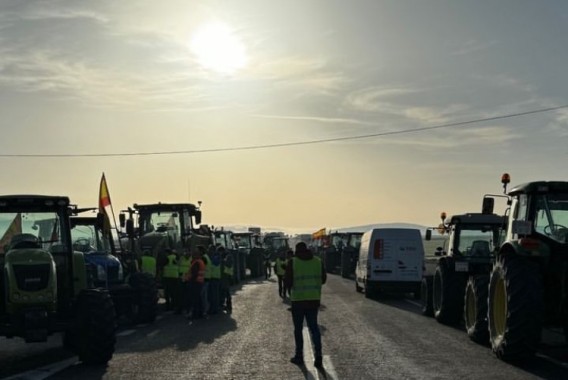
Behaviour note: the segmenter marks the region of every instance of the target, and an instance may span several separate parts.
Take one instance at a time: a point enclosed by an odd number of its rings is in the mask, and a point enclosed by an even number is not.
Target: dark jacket
[[[294,279],[292,259],[289,259],[286,266],[286,270],[284,279],[286,287],[290,290],[293,286]],[[293,306],[300,306],[306,308],[319,308],[320,304],[320,300],[309,300],[305,301],[292,301]],[[309,260],[314,257],[313,253],[309,250],[301,252],[296,252],[295,257],[301,260]],[[324,265],[322,260],[322,264],[321,275],[322,285],[325,284],[327,277]]]

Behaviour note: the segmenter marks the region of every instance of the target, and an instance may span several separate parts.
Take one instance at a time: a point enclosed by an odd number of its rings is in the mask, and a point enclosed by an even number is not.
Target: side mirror
[[[494,208],[494,198],[489,197],[485,197],[483,198],[482,207],[482,214],[493,214]]]
[[[201,211],[196,211],[195,216],[195,223],[197,224],[201,224],[202,216],[202,215]]]
[[[126,220],[126,215],[124,213],[120,213],[119,216],[119,223],[121,228],[125,228]]]
[[[134,222],[132,219],[128,219],[125,224],[127,235],[130,237],[134,237],[135,233],[134,232]]]
[[[431,229],[427,229],[425,233],[425,239],[426,241],[430,241],[432,237],[432,231]]]

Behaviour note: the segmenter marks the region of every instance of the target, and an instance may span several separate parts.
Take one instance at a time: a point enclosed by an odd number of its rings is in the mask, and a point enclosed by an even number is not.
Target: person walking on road
[[[208,289],[207,291],[208,295],[208,299],[209,309],[208,314],[213,315],[218,314],[220,308],[219,304],[220,292],[221,270],[221,261],[220,248],[224,248],[220,245],[216,250],[212,251],[210,258],[210,278],[208,282]]]
[[[222,268],[223,268],[222,276],[221,281],[220,304],[228,314],[232,314],[232,300],[230,290],[230,286],[232,282],[234,274],[233,265],[233,256],[231,252],[228,252],[222,247],[219,248],[223,262]]]
[[[276,259],[274,268],[277,276],[278,282],[278,287],[279,295],[281,298],[285,298],[286,287],[284,285],[284,277],[285,273],[286,263],[285,253],[282,251]]]
[[[164,295],[166,306],[166,310],[177,310],[179,302],[178,291],[179,290],[178,283],[179,272],[176,253],[170,249],[166,249],[167,259],[167,263],[163,266],[162,275],[162,282],[164,289]]]
[[[205,247],[201,246],[197,248],[201,250],[202,259],[205,265],[205,276],[204,274],[205,281],[203,286],[201,295],[204,314],[209,312],[209,283],[211,278],[212,266],[211,257],[209,253],[214,253],[215,248],[211,245],[208,249],[208,253],[205,248]]]
[[[321,297],[321,287],[326,281],[326,273],[323,267],[321,260],[313,255],[304,242],[300,242],[296,244],[295,255],[287,264],[285,275],[285,280],[286,284],[291,290],[291,309],[294,328],[295,348],[295,356],[291,358],[291,362],[297,365],[304,366],[303,351],[303,344],[304,344],[302,332],[304,319],[306,320],[313,344],[315,357],[314,366],[317,368],[322,368],[322,349],[321,336],[317,320]]]
[[[270,252],[266,252],[264,255],[265,276],[265,279],[268,280],[271,276],[271,254]]]
[[[179,258],[178,263],[178,272],[179,276],[178,281],[178,295],[179,299],[177,307],[175,314],[181,314],[183,311],[188,312],[188,306],[189,292],[188,285],[184,277],[190,270],[191,264],[191,255],[190,248],[188,248],[184,251],[184,255]]]
[[[286,282],[284,278],[283,285],[284,286],[283,293],[283,298],[285,299],[286,297],[290,298],[291,296],[291,290],[289,286],[286,283]],[[293,257],[295,252],[291,249],[287,251],[285,264],[284,265],[284,272],[286,272],[286,268],[288,264]]]

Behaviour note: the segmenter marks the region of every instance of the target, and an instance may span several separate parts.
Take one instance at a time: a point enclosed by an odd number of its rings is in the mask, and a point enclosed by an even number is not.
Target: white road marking
[[[323,355],[322,360],[323,366],[323,370],[318,370],[313,364],[315,358],[314,356],[311,339],[308,328],[304,327],[302,332],[304,340],[304,360],[307,371],[305,375],[306,380],[311,379],[318,380],[321,378],[327,380],[335,380],[339,379],[332,363],[331,359],[329,355]]]
[[[161,331],[158,329],[156,330],[155,330],[151,332],[146,335],[148,337],[152,337],[159,333]]]
[[[78,362],[78,357],[76,356],[66,360],[48,365],[40,368],[16,375],[3,379],[6,380],[42,380],[54,375],[56,373],[62,371],[62,370],[75,364]]]

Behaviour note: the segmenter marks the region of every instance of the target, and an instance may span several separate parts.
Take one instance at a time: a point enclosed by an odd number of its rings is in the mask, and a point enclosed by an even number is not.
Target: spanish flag
[[[99,197],[99,212],[104,215],[104,219],[103,234],[110,235],[111,226],[110,219],[107,213],[105,208],[111,205],[110,197],[104,173],[103,172],[100,184]]]
[[[21,215],[22,214],[18,213],[10,224],[6,231],[0,240],[0,253],[5,253],[5,247],[7,247],[10,242],[12,237],[22,233],[22,220]]]
[[[99,197],[99,208],[103,210],[107,206],[111,205],[111,202],[109,193],[104,173],[103,172],[100,184]]]
[[[313,233],[312,236],[313,239],[319,239],[325,236],[326,234],[326,228],[323,228]]]

